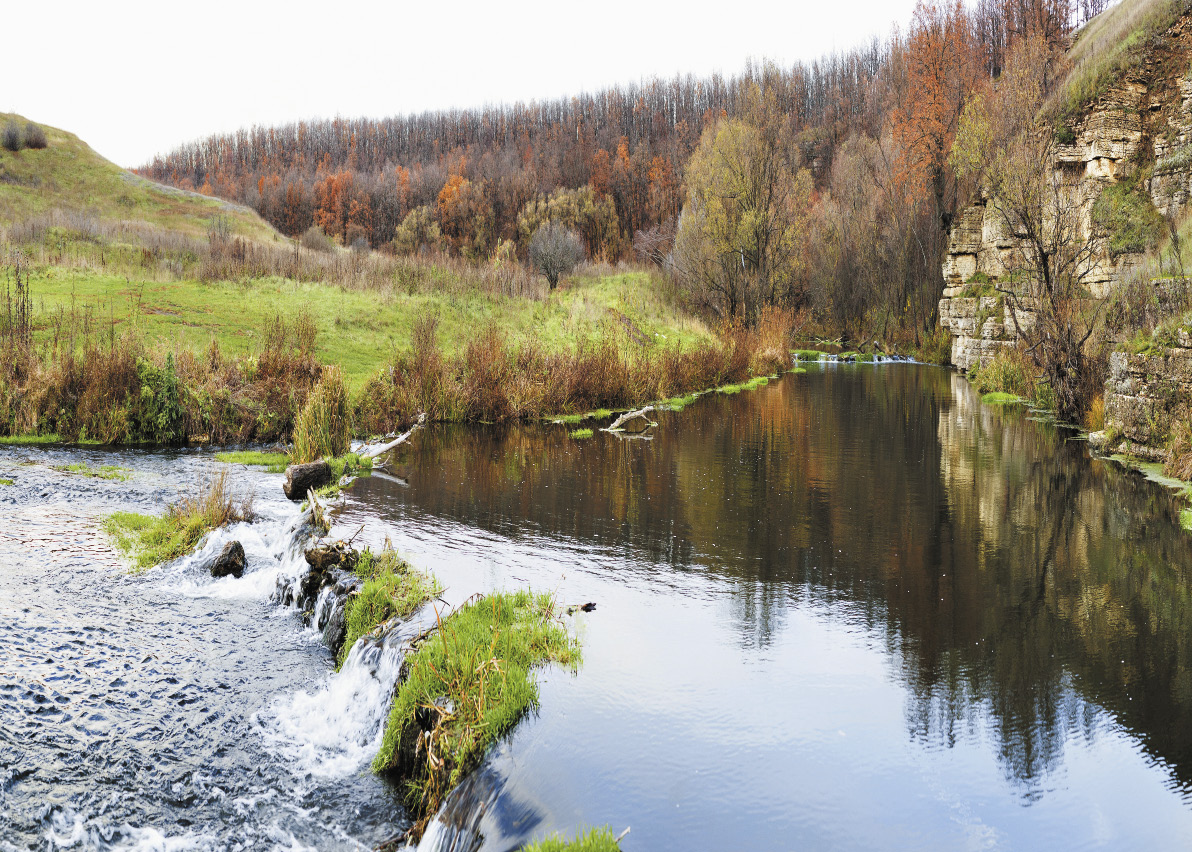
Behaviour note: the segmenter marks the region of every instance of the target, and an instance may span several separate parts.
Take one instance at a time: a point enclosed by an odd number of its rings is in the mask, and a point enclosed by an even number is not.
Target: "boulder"
[[[239,541],[231,541],[224,546],[220,553],[210,565],[210,571],[213,577],[233,576],[237,578],[242,577],[247,564],[244,549]]]
[[[309,490],[323,487],[331,483],[332,477],[332,470],[326,459],[313,462],[292,465],[287,468],[283,490],[287,498],[294,501],[300,501],[305,499]]]

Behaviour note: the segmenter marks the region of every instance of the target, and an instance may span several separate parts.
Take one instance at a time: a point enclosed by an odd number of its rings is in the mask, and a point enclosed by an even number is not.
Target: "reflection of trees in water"
[[[561,428],[436,429],[420,436],[417,451],[408,453],[409,500],[425,510],[514,536],[536,532],[605,544],[611,569],[644,572],[666,584],[676,571],[698,571],[731,589],[731,615],[743,647],[764,647],[781,628],[793,598],[819,604],[847,601],[849,617],[886,636],[896,672],[910,687],[906,721],[912,737],[945,747],[980,727],[996,738],[1006,774],[1033,798],[1072,734],[1095,736],[1096,704],[1107,708],[1172,767],[1183,785],[1192,780],[1192,700],[1188,576],[1192,552],[1171,495],[1110,464],[1087,461],[1082,444],[1064,441],[1055,429],[980,404],[963,380],[943,370],[893,367],[814,372],[750,394],[706,398],[679,415],[664,415],[655,441],[572,441]],[[362,486],[384,490],[380,479]]]

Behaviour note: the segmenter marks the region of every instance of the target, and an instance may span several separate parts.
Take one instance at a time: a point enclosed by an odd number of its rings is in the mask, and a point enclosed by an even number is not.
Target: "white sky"
[[[815,2],[606,0],[584,4],[535,0],[504,2],[264,2],[216,0],[121,2],[35,0],[3,4],[4,70],[0,76],[0,109],[76,133],[103,155],[126,167],[136,166],[182,142],[243,127],[338,115],[378,117],[436,109],[551,98],[677,73],[738,73],[749,58],[790,63],[844,50],[908,25],[915,0],[819,0]]]

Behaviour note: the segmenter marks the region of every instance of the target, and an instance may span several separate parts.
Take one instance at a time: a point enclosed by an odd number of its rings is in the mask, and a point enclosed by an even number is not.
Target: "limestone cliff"
[[[1142,255],[1116,249],[1105,236],[1097,236],[1091,222],[1091,210],[1106,188],[1130,177],[1136,180],[1161,215],[1179,216],[1186,208],[1192,195],[1192,16],[1186,14],[1152,44],[1142,61],[1099,98],[1071,130],[1069,143],[1056,145],[1052,164],[1072,192],[1084,238],[1094,244],[1094,262],[1084,282],[1095,297],[1105,297],[1139,265]],[[993,317],[984,301],[968,297],[979,281],[997,282],[1006,275],[1016,253],[1016,236],[1008,231],[994,201],[981,196],[960,212],[951,230],[948,250],[943,266],[945,289],[939,307],[940,323],[953,334],[952,362],[963,370],[989,362],[999,348],[1014,343],[1013,327],[1007,316]]]

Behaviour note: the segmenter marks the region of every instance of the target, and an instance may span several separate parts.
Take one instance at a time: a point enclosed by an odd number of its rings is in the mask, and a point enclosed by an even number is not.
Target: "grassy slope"
[[[208,222],[217,214],[226,217],[234,233],[260,240],[281,240],[280,236],[254,212],[243,207],[162,186],[130,173],[101,157],[77,137],[63,130],[43,125],[50,146],[42,150],[26,149],[15,153],[0,149],[0,225],[18,222],[57,208],[91,212],[101,219],[112,221],[143,221],[193,236],[205,236]],[[27,119],[14,114],[0,113],[0,127],[15,119],[23,129]]]
[[[644,272],[573,276],[544,301],[500,296],[461,286],[406,294],[396,289],[352,289],[273,278],[233,282],[202,283],[186,277],[165,281],[155,274],[140,279],[125,262],[119,272],[105,271],[101,256],[136,256],[141,250],[136,245],[83,243],[68,235],[88,264],[36,265],[31,274],[34,309],[42,336],[52,334],[48,318],[56,309],[92,307],[99,329],[115,322],[118,333],[135,325],[150,339],[202,349],[214,338],[229,355],[255,351],[266,322],[277,314],[308,309],[318,325],[317,357],[325,363],[341,364],[353,391],[388,359],[394,347],[407,348],[415,319],[429,310],[439,316],[439,342],[447,354],[463,348],[486,323],[497,322],[515,341],[531,337],[547,349],[557,349],[626,317],[638,331],[659,342],[696,342],[710,337],[706,327],[677,309]],[[45,126],[50,146],[44,150],[0,151],[0,228],[57,210],[86,211],[103,222],[141,222],[203,240],[213,216],[227,216],[233,232],[262,243],[285,240],[252,211],[216,200],[178,192],[136,177],[100,157],[74,135]],[[0,114],[0,127],[13,117],[24,127],[23,117]]]
[[[425,293],[406,296],[273,279],[205,284],[186,280],[164,283],[139,281],[92,271],[51,266],[35,269],[31,280],[35,307],[39,315],[58,307],[93,305],[101,322],[113,319],[123,328],[132,320],[152,338],[179,342],[193,348],[204,348],[213,336],[228,354],[254,351],[266,322],[276,314],[309,309],[318,327],[317,355],[322,362],[340,364],[354,390],[386,360],[395,346],[407,348],[414,321],[428,309],[439,315],[439,340],[446,353],[463,348],[481,326],[495,321],[515,340],[531,337],[552,350],[585,335],[594,336],[607,322],[617,322],[618,313],[628,316],[640,331],[660,342],[695,342],[709,337],[702,324],[677,312],[662,295],[652,289],[646,273],[632,272],[601,277],[581,275],[568,280],[544,302],[472,292],[461,294]]]

